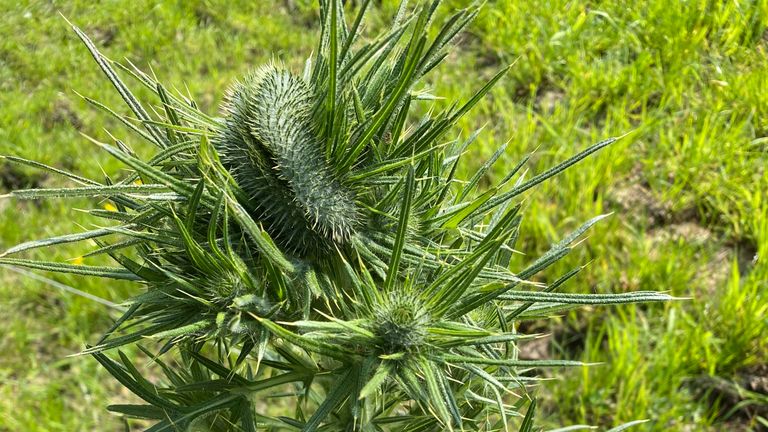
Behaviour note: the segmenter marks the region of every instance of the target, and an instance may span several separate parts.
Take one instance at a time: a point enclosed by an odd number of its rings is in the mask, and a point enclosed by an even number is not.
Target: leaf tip
[[[70,26],[77,31],[79,30],[63,13],[63,12],[59,10],[58,13],[61,18]]]
[[[596,217],[595,216],[595,221],[599,221],[609,217],[615,214],[616,212],[614,211],[610,211],[612,212],[605,213]]]
[[[639,129],[637,128],[635,128],[621,135],[614,137],[613,140],[614,142],[622,139],[639,131]]]

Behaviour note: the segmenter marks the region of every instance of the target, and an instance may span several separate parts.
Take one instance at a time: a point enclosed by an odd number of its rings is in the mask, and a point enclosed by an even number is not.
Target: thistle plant
[[[361,38],[362,21],[371,1],[364,1],[349,23],[339,0],[320,0],[321,42],[300,75],[276,61],[260,67],[230,87],[218,117],[203,113],[188,95],[168,91],[154,76],[107,59],[78,27],[71,26],[131,110],[125,116],[88,97],[88,102],[124,123],[132,133],[129,138],[91,141],[132,171],[122,178],[97,181],[15,156],[5,156],[7,162],[29,165],[70,178],[74,187],[16,190],[9,195],[20,199],[84,197],[109,200],[116,210],[90,209],[103,225],[87,231],[24,243],[4,252],[0,262],[42,270],[134,281],[142,291],[124,302],[125,312],[99,341],[84,349],[144,403],[109,406],[110,411],[155,422],[147,431],[186,430],[419,431],[532,429],[536,402],[529,388],[538,382],[533,369],[582,365],[569,360],[519,360],[517,343],[537,336],[518,332],[519,320],[549,316],[580,305],[669,300],[668,295],[654,292],[593,295],[560,293],[561,286],[580,271],[577,267],[547,286],[530,280],[568,254],[572,243],[603,216],[592,218],[521,270],[510,266],[522,220],[520,195],[615,141],[608,139],[527,180],[522,170],[527,158],[515,165],[499,183],[483,191],[480,181],[505,151],[501,148],[467,180],[456,179],[457,168],[479,131],[453,138],[456,123],[504,77],[505,68],[467,98],[441,111],[413,109],[431,103],[419,83],[445,59],[448,46],[478,12],[475,6],[454,13],[434,32],[430,32],[440,0],[411,9],[403,2],[388,32],[372,39]],[[107,255],[116,264],[111,267],[68,264],[9,257],[27,250],[92,239],[98,246],[85,256]],[[119,347],[135,344],[165,376],[152,383]],[[122,79],[128,77],[158,96],[146,109]],[[156,148],[156,155],[145,161],[131,150],[130,140],[143,140]]]

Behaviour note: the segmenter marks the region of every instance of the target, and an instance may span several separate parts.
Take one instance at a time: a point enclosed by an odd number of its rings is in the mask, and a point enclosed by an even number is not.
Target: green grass
[[[520,158],[538,148],[528,164],[531,175],[602,138],[631,132],[629,136],[587,162],[592,169],[571,170],[529,194],[520,249],[535,254],[589,217],[612,210],[617,214],[597,226],[586,243],[549,274],[592,260],[570,289],[579,292],[614,292],[639,289],[665,290],[692,299],[665,305],[582,310],[561,318],[546,350],[549,355],[606,363],[570,373],[541,389],[548,425],[587,423],[606,426],[640,418],[653,420],[635,429],[653,431],[721,430],[725,427],[706,391],[704,376],[735,380],[768,361],[768,173],[765,168],[768,157],[768,1],[676,2],[650,0],[631,8],[616,0],[585,4],[556,0],[544,2],[490,0],[480,17],[458,41],[464,52],[453,55],[433,79],[433,93],[452,100],[472,93],[466,82],[480,82],[505,65],[515,62],[506,80],[460,127],[464,134],[485,124],[485,131],[472,149],[477,167],[503,143],[510,142],[495,179]],[[76,2],[53,6],[41,1],[22,6],[0,0],[4,14],[0,29],[0,87],[0,154],[20,155],[94,177],[117,167],[77,133],[105,137],[104,127],[126,136],[120,126],[79,99],[74,90],[115,107],[121,102],[57,12],[81,26],[109,57],[126,57],[143,68],[149,61],[162,81],[188,90],[207,112],[215,112],[228,84],[252,67],[274,57],[297,69],[311,50],[314,37],[313,7],[309,1],[241,2],[181,2],[162,5]],[[114,315],[108,308],[9,271],[0,272],[0,430],[121,430],[121,420],[105,412],[104,405],[126,397],[90,357],[66,358],[106,329]],[[39,203],[2,200],[0,204],[0,250],[24,240],[72,231],[71,220],[87,225],[87,219],[66,209],[71,202],[43,201]],[[108,299],[122,299],[131,289],[129,285],[104,285],[89,279],[56,275],[54,279]],[[36,253],[35,258],[66,260],[83,252],[70,247]],[[385,0],[376,13],[383,17],[394,12],[395,1]],[[58,180],[43,178],[47,186]]]

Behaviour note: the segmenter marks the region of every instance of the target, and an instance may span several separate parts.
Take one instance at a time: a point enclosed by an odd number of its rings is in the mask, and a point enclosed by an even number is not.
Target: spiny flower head
[[[430,322],[430,315],[418,296],[409,293],[393,292],[386,299],[384,304],[374,312],[373,328],[375,333],[382,341],[382,346],[384,354],[390,354],[418,349],[425,341],[427,327]]]
[[[229,90],[224,108],[226,124],[214,141],[224,166],[232,175],[247,197],[246,204],[252,214],[266,225],[267,230],[284,250],[300,255],[327,253],[336,245],[344,246],[358,224],[358,212],[351,189],[345,187],[328,164],[312,115],[316,94],[308,83],[275,65],[268,65],[258,69]]]

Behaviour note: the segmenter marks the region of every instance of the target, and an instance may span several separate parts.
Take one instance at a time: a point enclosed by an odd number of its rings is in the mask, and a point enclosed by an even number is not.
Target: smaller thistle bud
[[[426,335],[426,328],[430,320],[429,313],[418,297],[409,293],[395,292],[390,295],[388,300],[376,314],[374,322],[374,332],[382,341],[381,348],[387,353],[410,351],[416,349],[424,342]]]
[[[238,275],[225,271],[220,274],[212,276],[210,279],[204,280],[202,284],[210,294],[214,295],[214,298],[225,299],[233,298],[243,294],[245,291],[245,285]]]

